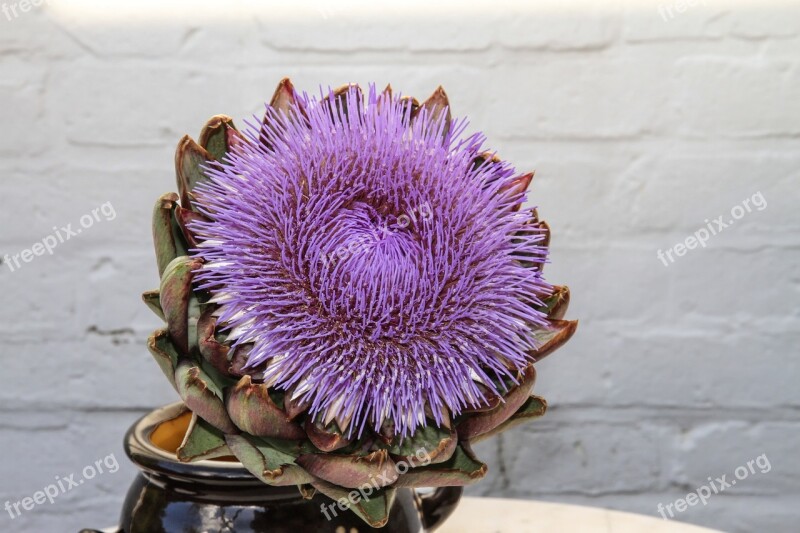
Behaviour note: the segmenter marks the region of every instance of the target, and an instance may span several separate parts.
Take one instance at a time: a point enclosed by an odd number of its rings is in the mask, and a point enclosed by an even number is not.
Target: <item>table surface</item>
[[[566,531],[574,533],[720,533],[712,530],[671,520],[664,520],[657,515],[653,517],[599,508],[535,501],[492,498],[477,498],[467,497],[462,499],[454,513],[436,533],[558,533]]]

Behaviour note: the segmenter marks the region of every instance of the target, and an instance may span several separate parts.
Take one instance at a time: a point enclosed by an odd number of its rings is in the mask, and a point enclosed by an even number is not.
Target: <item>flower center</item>
[[[368,202],[357,201],[339,212],[323,245],[324,251],[322,260],[329,266],[342,265],[343,270],[351,271],[365,263],[372,264],[376,267],[385,264],[402,263],[420,250],[419,235],[415,230],[415,224],[420,222],[415,215],[396,214],[389,212],[385,205],[375,206]]]
[[[333,317],[341,331],[346,335],[374,342],[395,340],[407,337],[413,329],[408,321],[412,312],[406,300],[413,295],[414,280],[426,253],[422,234],[424,221],[414,212],[396,214],[381,202],[355,201],[337,211],[334,219],[321,239],[323,269],[321,273],[319,286],[326,294],[328,316]]]

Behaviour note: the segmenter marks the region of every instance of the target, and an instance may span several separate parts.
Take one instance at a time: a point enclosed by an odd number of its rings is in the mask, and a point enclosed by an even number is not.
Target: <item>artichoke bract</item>
[[[161,288],[143,294],[144,301],[167,325],[149,337],[149,350],[193,416],[177,457],[184,462],[234,455],[255,477],[270,485],[297,485],[305,496],[317,490],[336,500],[369,486],[369,497],[350,503],[350,508],[375,528],[385,524],[396,487],[464,486],[483,478],[488,468],[472,453],[471,444],[545,413],[546,401],[531,393],[536,374],[534,364],[569,340],[578,322],[563,320],[571,296],[567,287],[550,285],[542,277],[551,231],[534,209],[522,209],[533,173],[520,173],[484,147],[482,134],[466,135],[467,121],[452,118],[446,93],[440,88],[421,104],[416,99],[349,85],[311,97],[282,80],[261,121],[256,119],[240,132],[228,116],[216,115],[205,125],[197,142],[186,135],[177,146],[177,191],[157,199],[152,225]]]

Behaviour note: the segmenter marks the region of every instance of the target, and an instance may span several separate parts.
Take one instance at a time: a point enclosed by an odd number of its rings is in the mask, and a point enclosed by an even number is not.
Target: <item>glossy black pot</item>
[[[274,487],[266,485],[254,477],[238,462],[219,460],[181,464],[162,442],[160,447],[154,444],[154,433],[167,422],[179,420],[186,407],[178,403],[154,411],[140,419],[127,433],[124,443],[126,454],[142,470],[130,488],[123,506],[118,533],[199,533],[203,532],[282,533],[377,531],[384,533],[413,533],[434,531],[455,509],[462,492],[460,487],[441,488],[425,494],[408,489],[398,489],[387,525],[380,529],[371,528],[351,511],[330,510],[331,499],[318,493],[310,499],[304,499],[296,487]]]

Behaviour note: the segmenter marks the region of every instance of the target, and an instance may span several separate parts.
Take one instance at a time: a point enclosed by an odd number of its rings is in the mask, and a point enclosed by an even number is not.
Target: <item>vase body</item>
[[[201,461],[194,463],[180,463],[173,454],[155,446],[150,437],[158,425],[174,418],[185,409],[181,404],[174,404],[148,414],[131,427],[125,439],[125,451],[141,471],[129,489],[121,514],[119,531],[126,533],[198,533],[211,532],[262,533],[351,532],[379,531],[385,533],[420,533],[434,530],[454,509],[461,494],[461,487],[441,488],[424,495],[409,489],[398,489],[385,526],[379,529],[372,528],[351,511],[342,511],[334,501],[318,492],[309,499],[303,498],[297,487],[275,487],[264,484],[253,476],[237,461]]]
[[[379,529],[371,528],[352,512],[340,510],[333,501],[319,493],[309,500],[303,499],[296,487],[269,487],[256,480],[261,486],[234,482],[224,486],[214,483],[202,485],[192,482],[188,484],[177,483],[172,479],[143,474],[139,475],[130,488],[121,516],[121,531],[128,533],[192,533],[209,532],[276,533],[376,531],[403,533],[426,531],[412,490],[406,488],[398,491],[386,527]],[[321,507],[325,506],[329,521]]]

